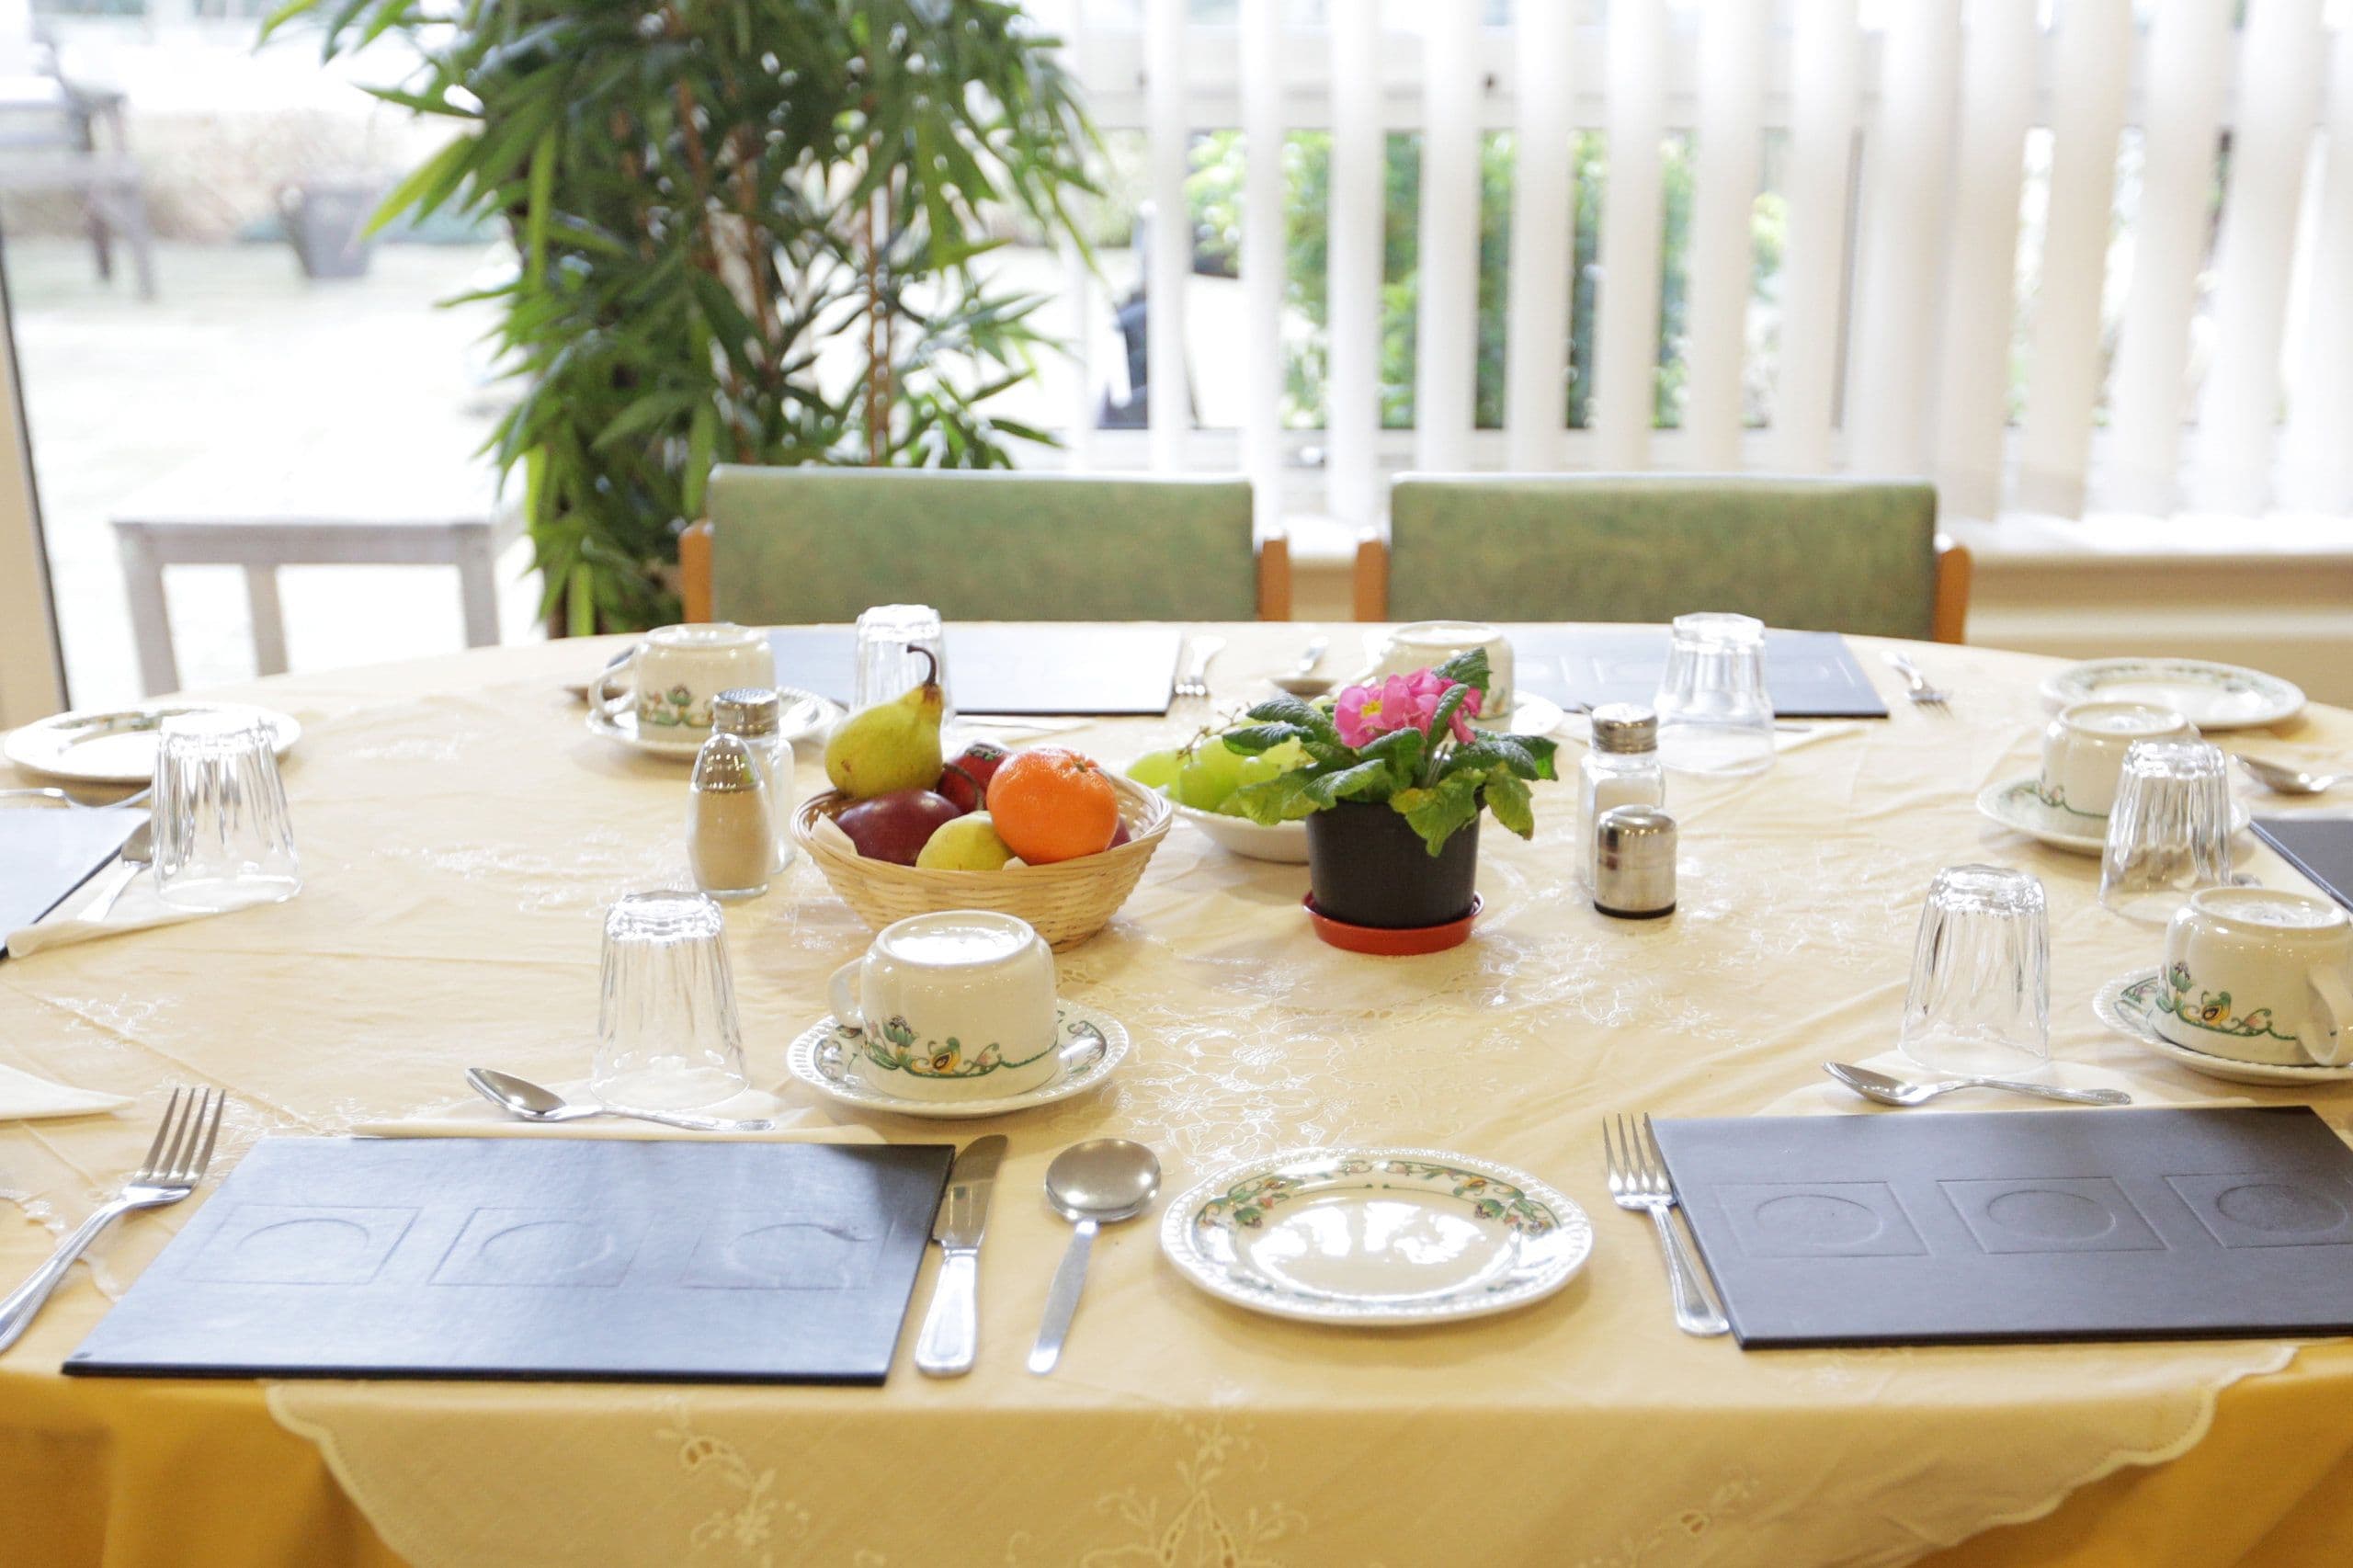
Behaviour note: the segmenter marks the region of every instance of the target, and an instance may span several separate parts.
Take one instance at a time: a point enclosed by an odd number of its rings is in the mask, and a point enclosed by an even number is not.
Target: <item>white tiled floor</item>
[[[159,246],[159,299],[142,303],[121,276],[110,286],[97,281],[87,245],[65,239],[11,240],[5,252],[23,389],[73,700],[78,705],[120,702],[139,695],[136,664],[109,517],[124,499],[201,455],[363,437],[415,465],[469,465],[497,415],[481,338],[494,318],[484,305],[436,306],[477,281],[497,253],[485,247],[380,246],[369,277],[337,283],[304,280],[285,244]],[[291,665],[312,670],[441,652],[463,646],[455,572],[449,568],[303,567],[281,574]],[[250,676],[254,660],[242,581],[236,568],[179,567],[166,573],[182,682],[192,688]],[[531,635],[538,588],[521,545],[501,560],[502,623],[509,640]]]

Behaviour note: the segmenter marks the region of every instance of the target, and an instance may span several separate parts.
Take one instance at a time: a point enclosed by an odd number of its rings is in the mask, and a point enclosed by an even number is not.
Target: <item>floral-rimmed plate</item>
[[[687,739],[642,733],[634,709],[618,701],[609,707],[591,706],[586,716],[586,727],[593,733],[653,756],[690,760],[699,753],[704,733]],[[788,744],[824,737],[844,714],[840,705],[816,694],[791,687],[779,687],[781,701],[780,732]]]
[[[1212,1294],[1250,1310],[1302,1321],[1368,1326],[1412,1325],[1492,1314],[1524,1305],[1562,1289],[1592,1252],[1592,1229],[1586,1212],[1556,1189],[1508,1166],[1430,1148],[1302,1148],[1233,1165],[1188,1188],[1170,1204],[1160,1229],[1163,1250],[1188,1279]]]
[[[2104,854],[2108,818],[2090,817],[2049,804],[2040,797],[2035,778],[2022,778],[1987,787],[1977,798],[1977,809],[1986,818],[2053,847],[2096,857]],[[2246,830],[2252,820],[2246,806],[2235,800],[2231,802],[2231,831],[2234,834]]]
[[[917,1100],[878,1091],[847,1073],[847,1058],[858,1043],[857,1032],[842,1028],[829,1014],[797,1037],[788,1048],[787,1067],[793,1077],[829,1098],[858,1108],[929,1119],[969,1119],[1012,1113],[1060,1101],[1088,1091],[1108,1080],[1131,1052],[1131,1040],[1120,1021],[1102,1010],[1063,999],[1057,1006],[1057,1035],[1067,1062],[1057,1076],[1024,1094],[951,1101]]]
[[[2159,1055],[2199,1073],[2226,1081],[2270,1086],[2304,1086],[2353,1080],[2353,1066],[2291,1065],[2247,1062],[2217,1056],[2175,1043],[2156,1032],[2154,1024],[2162,989],[2162,971],[2153,969],[2123,975],[2106,983],[2094,997],[2094,1012],[2103,1024]]]
[[[2196,659],[2115,658],[2083,662],[2052,674],[2040,686],[2044,702],[2054,708],[2091,699],[2142,701],[2175,710],[2204,732],[2274,725],[2295,716],[2306,705],[2304,692],[2286,680],[2250,668]]]
[[[290,714],[244,703],[158,699],[130,708],[63,713],[25,725],[7,734],[4,752],[8,760],[40,775],[84,782],[129,785],[151,783],[164,720],[195,713],[235,713],[247,715],[269,727],[274,753],[282,757],[301,737],[301,725]]]

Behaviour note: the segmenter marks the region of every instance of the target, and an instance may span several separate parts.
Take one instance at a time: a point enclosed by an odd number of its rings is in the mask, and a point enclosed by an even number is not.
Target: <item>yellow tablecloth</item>
[[[1984,858],[2037,869],[2052,894],[2054,1054],[2085,1080],[2126,1083],[2151,1103],[2271,1096],[2195,1078],[2101,1031],[2086,1004],[2099,982],[2153,958],[2153,938],[2096,909],[2096,868],[1983,824],[1969,803],[1983,784],[2030,770],[2040,662],[1976,650],[1918,649],[1956,710],[1812,739],[1755,784],[1671,782],[1686,835],[1682,912],[1657,926],[1597,917],[1566,882],[1568,801],[1546,790],[1535,845],[1483,835],[1480,936],[1458,953],[1406,962],[1355,959],[1315,945],[1295,909],[1304,873],[1230,858],[1180,824],[1119,923],[1063,961],[1066,989],[1123,1017],[1140,1040],[1135,1061],[1103,1094],[1018,1120],[983,1275],[983,1362],[970,1380],[938,1384],[900,1367],[884,1391],[71,1382],[53,1370],[106,1305],[81,1276],[0,1367],[0,1518],[33,1563],[383,1562],[446,1563],[888,1562],[1698,1563],[1908,1561],[1975,1534],[1956,1562],[2320,1562],[2353,1530],[2353,1351],[2320,1346],[2275,1377],[2290,1346],[2250,1344],[1750,1354],[1676,1335],[1647,1230],[1607,1205],[1593,1125],[1600,1112],[1845,1111],[1813,1063],[1883,1050],[1892,1037],[1919,895],[1939,865]],[[462,1065],[486,1061],[550,1078],[577,1074],[592,1021],[597,917],[610,896],[681,875],[679,771],[594,742],[556,687],[600,658],[577,643],[256,686],[310,726],[287,768],[308,884],[296,902],[0,964],[0,1062],[142,1099],[123,1118],[0,1126],[0,1187],[43,1224],[0,1220],[0,1278],[15,1278],[138,1157],[165,1080],[201,1076],[237,1096],[229,1154],[267,1131],[330,1131],[448,1098]],[[1038,1381],[1018,1365],[1064,1231],[1033,1195],[1052,1150],[1098,1130],[1147,1138],[1178,1186],[1225,1159],[1309,1141],[1433,1142],[1522,1165],[1587,1206],[1601,1233],[1589,1272],[1557,1299],[1488,1324],[1376,1336],[1253,1318],[1197,1294],[1157,1257],[1148,1222],[1106,1235],[1063,1371]],[[728,915],[756,1074],[779,1080],[781,1051],[863,932],[805,866],[786,890]],[[1224,697],[1283,662],[1306,629],[1235,627],[1217,673]],[[122,1226],[98,1257],[103,1285],[131,1278],[186,1214],[169,1210]],[[1199,722],[1183,713],[1057,738],[1119,762]],[[2325,711],[2288,738],[2353,745],[2353,720]],[[2285,886],[2293,874],[2256,850],[2250,866]]]

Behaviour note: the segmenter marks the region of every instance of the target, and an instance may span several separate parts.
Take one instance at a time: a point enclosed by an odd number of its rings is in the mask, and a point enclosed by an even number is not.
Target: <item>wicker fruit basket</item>
[[[819,838],[815,832],[819,818],[829,818],[851,803],[835,790],[806,801],[792,816],[791,835],[840,897],[874,930],[913,915],[949,909],[978,908],[1010,914],[1029,922],[1057,951],[1075,946],[1099,931],[1129,896],[1170,827],[1174,812],[1165,798],[1124,778],[1107,774],[1120,792],[1120,811],[1131,836],[1128,843],[1096,855],[1048,865],[989,871],[921,869],[857,856],[836,837]]]

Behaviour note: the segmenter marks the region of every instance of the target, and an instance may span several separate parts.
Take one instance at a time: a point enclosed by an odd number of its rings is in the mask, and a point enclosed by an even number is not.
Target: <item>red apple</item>
[[[1106,849],[1114,848],[1131,842],[1131,836],[1128,824],[1123,817],[1119,823]]]
[[[835,820],[863,857],[912,867],[933,832],[943,824],[962,814],[952,801],[932,790],[904,789],[861,801],[841,812]]]
[[[985,741],[972,743],[947,765],[937,789],[962,812],[979,811],[998,766],[1011,755],[1006,748]]]

